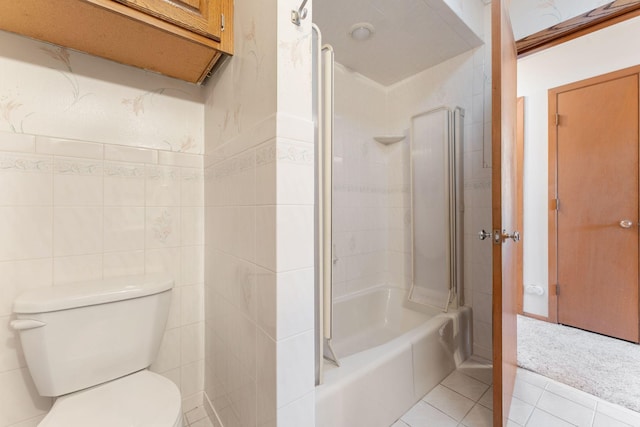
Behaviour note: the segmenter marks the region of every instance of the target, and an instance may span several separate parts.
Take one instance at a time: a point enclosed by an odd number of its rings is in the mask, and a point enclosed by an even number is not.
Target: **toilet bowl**
[[[164,333],[170,303],[173,280],[165,275],[144,275],[108,279],[27,291],[15,299],[13,310],[18,318],[10,323],[19,333],[28,368],[40,395],[57,397],[52,408],[38,426],[47,427],[182,427],[181,393],[172,381],[147,369],[155,359]]]
[[[143,370],[119,379],[88,389],[69,394],[58,398],[50,411],[38,427],[104,427],[125,426],[148,427],[182,427],[182,416],[180,394],[176,386],[170,380],[149,371]]]

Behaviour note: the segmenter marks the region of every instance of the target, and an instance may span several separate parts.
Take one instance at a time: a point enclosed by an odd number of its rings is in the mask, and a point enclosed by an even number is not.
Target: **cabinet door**
[[[176,25],[209,38],[219,41],[221,34],[221,9],[220,4],[221,0],[115,0],[119,2],[153,16]]]

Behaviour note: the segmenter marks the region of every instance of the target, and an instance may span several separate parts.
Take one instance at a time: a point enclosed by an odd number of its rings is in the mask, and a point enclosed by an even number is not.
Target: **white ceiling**
[[[322,0],[313,3],[313,20],[319,27],[322,33],[324,43],[330,43],[334,48],[337,62],[384,85],[389,85],[440,63],[482,44],[477,35],[441,0]],[[375,34],[367,41],[357,41],[350,38],[349,31],[352,25],[361,22],[371,23],[375,28]]]

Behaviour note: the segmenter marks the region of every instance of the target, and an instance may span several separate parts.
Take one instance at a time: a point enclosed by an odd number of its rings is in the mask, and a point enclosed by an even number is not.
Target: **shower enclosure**
[[[462,152],[464,111],[460,108],[435,108],[410,118],[410,129],[395,137],[373,137],[384,129],[376,128],[376,120],[358,122],[357,117],[377,108],[383,116],[384,93],[374,86],[363,88],[365,92],[343,97],[340,91],[353,90],[348,84],[354,77],[343,67],[333,64],[333,52],[330,46],[322,46],[320,32],[314,28],[315,81],[314,116],[316,124],[316,382],[316,426],[336,427],[356,425],[389,426],[471,354],[470,327],[470,308],[459,308],[462,273]],[[348,104],[373,95],[369,105]],[[392,273],[391,263],[401,266]],[[369,84],[354,80],[354,86]],[[375,94],[381,95],[377,105]]]
[[[456,308],[462,297],[463,252],[462,248],[463,226],[462,146],[464,123],[464,111],[459,107],[452,110],[444,106],[411,117],[410,139],[411,220],[412,262],[412,284],[409,296],[411,300],[421,303],[441,307],[446,311],[452,302]]]

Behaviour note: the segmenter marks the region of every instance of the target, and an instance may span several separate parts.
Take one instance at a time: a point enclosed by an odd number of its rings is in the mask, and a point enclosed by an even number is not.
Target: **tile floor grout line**
[[[494,384],[490,383],[492,384],[487,384],[487,383],[479,379],[467,374],[464,372],[460,371],[461,374],[466,376],[467,377],[477,381],[481,383],[486,385],[491,386]],[[459,370],[461,368],[459,368],[455,370]]]
[[[566,423],[572,426],[577,427],[579,427],[577,425],[558,416],[546,410],[536,406],[534,410],[537,409],[549,415]]]
[[[448,414],[436,407],[422,400],[421,400],[416,404],[418,404],[421,402],[430,407],[443,414],[447,417],[455,421],[455,419]],[[401,417],[401,419],[400,420],[406,423]],[[410,424],[409,425],[410,427],[414,427]],[[406,413],[402,415],[406,415]]]
[[[441,383],[437,385],[439,385],[465,398],[472,401],[477,404],[482,397],[488,390],[488,389],[483,392],[480,397],[476,400],[470,398],[447,386]],[[421,399],[422,400],[428,396],[435,388],[435,387]]]
[[[539,406],[544,395],[553,400],[558,399],[563,399],[576,405],[581,411],[590,410],[590,422],[584,426],[592,427],[596,425],[595,421],[598,414],[612,418],[624,426],[640,425],[637,421],[628,422],[632,420],[640,420],[640,415],[621,406],[607,401],[599,397],[591,395],[552,379],[533,373],[534,375],[539,376],[540,380],[533,376],[535,382],[526,381],[522,376],[518,376],[517,380],[526,391],[528,387],[535,391],[540,391],[540,395],[535,399],[526,401],[517,396],[513,397],[523,402],[531,411],[524,420],[524,424],[519,423],[510,418],[511,413],[507,418],[516,427],[544,427],[534,421],[534,413],[545,418],[549,417],[549,421],[554,421],[565,425],[576,426],[573,422],[566,420],[573,417],[562,411],[544,409]],[[478,399],[472,399],[441,383],[437,385],[442,385],[447,391],[455,393],[456,399],[463,397],[466,402],[470,401],[474,403],[457,424],[457,427],[469,427],[463,422],[473,410],[479,410],[493,412],[493,409],[486,406],[480,402],[484,395],[491,389],[492,385],[483,384],[487,387]],[[455,418],[443,410],[424,400],[433,389],[415,404],[422,402],[432,410],[434,409],[455,421]],[[421,427],[425,425],[420,422],[411,424],[400,417],[398,427]],[[610,407],[614,410],[621,409],[620,416],[609,415],[604,411]],[[567,391],[570,396],[576,397],[576,399],[561,394],[556,391]],[[583,401],[595,403],[595,406],[584,406]],[[573,390],[580,392],[574,395],[570,394]],[[540,381],[544,381],[543,387],[539,387]],[[478,380],[460,372],[467,377]],[[528,402],[535,402],[534,405]],[[556,386],[564,386],[559,388]],[[522,371],[529,372],[523,369]]]
[[[595,411],[597,409],[588,407],[581,403],[573,399],[555,392],[551,390],[546,389],[545,391],[555,396],[565,399],[569,401],[585,408],[588,409]],[[593,396],[594,402],[597,408],[598,399],[596,396]],[[589,396],[585,396],[585,398],[590,398]]]
[[[537,407],[536,405],[532,405],[533,407],[533,408],[527,417],[523,425],[524,426],[528,425],[527,424],[530,420],[533,415],[534,412]],[[526,403],[525,401],[524,403]],[[509,419],[509,416],[508,417]]]

